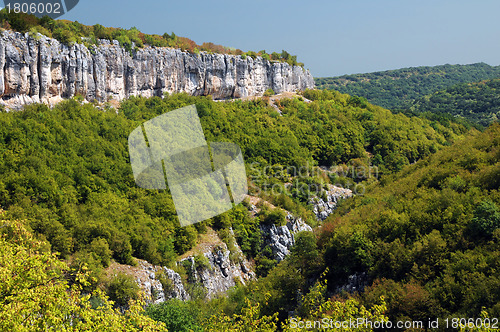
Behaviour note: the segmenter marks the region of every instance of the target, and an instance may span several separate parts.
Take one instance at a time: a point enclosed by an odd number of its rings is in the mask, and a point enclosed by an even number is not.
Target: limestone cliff
[[[270,247],[275,259],[279,262],[283,260],[290,253],[289,249],[295,244],[295,234],[302,231],[312,231],[312,228],[299,217],[295,217],[288,213],[287,216],[287,222],[285,226],[267,225],[261,225],[261,231],[264,239],[263,244]]]
[[[165,93],[184,92],[193,95],[211,95],[215,99],[236,98],[250,96],[261,96],[269,87],[278,93],[296,91],[314,87],[314,81],[309,71],[297,66],[291,66],[287,63],[271,62],[263,59],[230,55],[201,53],[197,55],[170,48],[146,47],[130,53],[120,46],[117,41],[111,42],[102,39],[99,45],[88,48],[81,44],[67,46],[54,39],[39,35],[34,39],[27,34],[4,31],[0,36],[0,103],[10,108],[18,108],[27,103],[40,102],[51,104],[78,94],[83,96],[86,100],[104,102],[113,99],[119,101],[130,96],[161,96]]]

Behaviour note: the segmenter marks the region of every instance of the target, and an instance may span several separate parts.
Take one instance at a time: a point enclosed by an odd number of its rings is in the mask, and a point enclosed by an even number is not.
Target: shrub
[[[122,272],[120,272],[112,278],[108,283],[107,288],[107,293],[110,299],[115,302],[115,306],[126,306],[130,300],[137,300],[139,297],[139,287],[132,276],[126,274]]]
[[[470,228],[473,234],[474,235],[480,237],[491,237],[494,231],[498,228],[500,228],[500,213],[495,203],[489,200],[480,203],[477,207],[474,212],[474,216],[470,224]]]
[[[195,268],[198,269],[207,269],[211,270],[212,268],[207,257],[203,254],[198,255],[194,256]]]
[[[277,226],[283,226],[287,223],[286,215],[285,211],[279,208],[276,208],[270,212],[264,217],[263,222],[265,224],[271,225],[273,224]]]
[[[197,237],[197,233],[194,227],[191,224],[190,226],[175,228],[175,248],[178,254],[182,254],[191,249],[196,243]]]
[[[268,89],[264,92],[263,96],[268,97],[275,95],[275,93],[273,89],[270,88]]]
[[[191,331],[196,332],[200,332],[204,330],[198,325],[198,318],[200,314],[199,309],[189,303],[183,302],[177,299],[173,299],[159,304],[153,304],[146,308],[146,314],[150,317],[157,321],[164,322],[168,330],[168,331],[187,332]]]

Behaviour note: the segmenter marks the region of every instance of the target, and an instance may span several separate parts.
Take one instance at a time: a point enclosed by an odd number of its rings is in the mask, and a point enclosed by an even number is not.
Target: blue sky
[[[493,65],[500,65],[500,0],[332,0],[328,1],[264,0],[243,1],[211,0],[158,1],[146,0],[139,1],[117,0],[80,0],[79,4],[63,18],[91,25],[98,23],[107,26],[127,28],[135,26],[143,32],[160,34],[171,32],[193,39],[196,43],[211,42],[247,50],[280,51],[284,49],[297,56],[316,77],[368,72],[423,65],[460,64],[483,62]]]

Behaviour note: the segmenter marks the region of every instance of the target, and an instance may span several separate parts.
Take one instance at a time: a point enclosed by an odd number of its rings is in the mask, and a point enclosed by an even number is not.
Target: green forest
[[[296,91],[310,82],[287,65],[305,67],[289,52],[246,51],[209,42],[200,43],[173,33],[147,34],[135,27],[115,28],[95,24],[92,14],[81,23],[0,10],[0,54],[3,60],[0,84],[7,83],[0,100],[0,332],[61,331],[235,332],[350,331],[431,331],[430,322],[438,323],[437,331],[497,331],[500,324],[500,67],[485,64],[427,66],[315,79],[316,89]],[[129,151],[129,135],[137,128],[141,148],[167,143],[147,139],[165,128],[155,127],[149,132],[143,123],[180,108],[195,105],[207,142],[233,142],[242,149],[249,195],[227,212],[183,228],[168,183],[165,189],[142,189],[134,178]],[[109,41],[121,46],[145,74],[154,66],[165,68],[170,60],[155,56],[141,61],[142,48],[170,47],[199,58],[201,52],[268,60],[263,68],[251,69],[251,58],[245,72],[228,73],[235,84],[215,79],[208,90],[248,88],[243,99],[214,100],[212,96],[193,96],[184,92],[159,94],[155,97],[126,96],[161,87],[170,74],[146,75],[140,79],[131,66],[120,61],[101,66],[68,53],[47,59],[39,45],[44,35],[63,48],[84,44],[92,54]],[[300,8],[302,23],[291,27],[279,22],[270,4],[257,8],[242,7],[245,13],[274,14],[271,24],[291,34],[269,28],[265,20],[258,26],[238,13],[197,5],[189,8],[189,16],[202,7],[202,36],[211,36],[206,22],[223,27],[228,39],[254,43],[247,33],[260,34],[257,41],[286,48],[300,41],[308,48],[332,56],[313,39],[324,41],[318,31],[306,33],[308,11]],[[133,18],[142,31],[153,29],[139,15],[154,23],[185,29],[169,16],[179,9],[169,3],[172,13],[155,16],[146,11]],[[98,73],[107,83],[103,93],[116,96],[107,102],[89,101],[67,86],[89,83],[82,91],[98,90]],[[202,72],[185,61],[178,74],[186,84],[221,77],[215,72]],[[340,57],[354,56],[353,34],[331,34]],[[237,193],[226,170],[219,169],[217,154],[206,149],[205,162],[224,175],[230,197]],[[15,45],[8,41],[14,31],[26,37],[24,52],[10,52]],[[371,23],[360,8],[346,18],[363,28]],[[406,17],[396,11],[387,13],[399,19],[381,26],[404,30]],[[200,166],[198,156],[190,155],[175,171],[184,176],[184,165]],[[363,42],[373,66],[378,64],[376,45]],[[387,37],[373,29],[368,36],[377,45]],[[164,177],[173,182],[167,161],[161,160]],[[288,19],[294,17],[289,5],[279,14]],[[192,132],[188,125],[175,123],[180,132]],[[44,99],[42,86],[48,86],[52,98]],[[66,90],[74,97],[62,100],[58,97]],[[386,62],[391,60],[389,48],[382,53]],[[235,29],[238,39],[233,39],[226,29]],[[202,215],[189,204],[191,215]],[[96,75],[88,83],[81,75]],[[186,18],[189,28],[200,28]],[[215,191],[224,191],[213,180]],[[40,99],[52,104],[30,103]],[[458,29],[450,25],[443,33]],[[31,61],[38,56],[38,69]],[[424,27],[434,33],[433,24]]]
[[[55,268],[47,268],[35,278],[28,271],[4,286],[0,318],[34,309],[40,315],[24,321],[0,319],[3,328],[14,329],[33,324],[69,324],[67,319],[97,319],[96,308],[106,307],[110,321],[101,324],[129,324],[132,331],[142,325],[181,331],[175,324],[210,331],[243,331],[250,321],[264,331],[292,328],[297,322],[287,320],[290,310],[298,313],[297,319],[316,317],[355,317],[360,314],[386,319],[397,317],[420,317],[427,314],[442,317],[460,312],[475,314],[484,306],[491,315],[497,313],[495,295],[469,299],[475,306],[461,306],[442,297],[445,291],[454,296],[467,296],[453,293],[452,273],[466,273],[470,267],[461,265],[438,269],[461,252],[473,260],[483,253],[484,274],[471,281],[471,285],[483,285],[487,279],[489,291],[495,290],[495,256],[486,250],[497,243],[496,219],[490,220],[486,211],[496,211],[498,200],[494,193],[499,185],[495,183],[498,139],[496,126],[483,133],[446,117],[425,118],[393,113],[360,98],[325,90],[307,90],[298,98],[277,100],[281,115],[264,98],[251,101],[213,102],[210,97],[194,97],[182,94],[150,98],[132,97],[122,102],[117,111],[109,105],[101,107],[77,97],[50,108],[41,104],[28,105],[22,112],[0,112],[0,205],[3,209],[0,247],[6,253],[2,269],[5,278],[23,269],[24,263],[9,258],[8,253],[23,252],[35,267],[47,261]],[[295,179],[308,186],[335,182],[351,188],[361,183],[368,188],[368,192],[347,203],[314,233],[300,233],[289,257],[278,265],[262,250],[259,223],[280,222],[282,217],[264,209],[257,217],[251,217],[244,205],[215,218],[187,227],[179,227],[169,190],[144,190],[135,185],[129,161],[127,145],[128,134],[141,123],[166,112],[192,104],[196,105],[208,141],[229,141],[239,144],[244,155],[252,193],[301,217],[314,227],[318,225],[303,193],[285,190],[279,195],[267,195],[265,189],[257,193],[254,188],[264,183],[284,187],[286,182],[294,182],[293,174],[261,173],[258,168],[308,165],[310,176]],[[136,258],[175,268],[182,276],[187,273],[174,263],[179,256],[193,247],[210,226],[223,237],[228,227],[233,227],[237,241],[247,258],[255,261],[258,281],[236,288],[226,297],[207,302],[201,296],[185,303],[174,300],[143,309],[134,281],[122,275],[107,279],[103,270],[113,261],[134,266]],[[333,175],[325,179],[312,170],[319,166],[354,166],[359,167],[378,167],[381,178],[370,176]],[[358,272],[366,272],[374,284],[361,294],[331,294],[348,276]],[[34,300],[30,288],[57,300],[50,310]],[[414,310],[406,312],[405,293],[415,290],[420,294]],[[118,315],[117,306],[133,301],[126,316]],[[477,145],[471,153],[456,152],[465,148],[463,142]],[[456,164],[445,158],[457,154],[467,159]],[[24,297],[31,307],[11,307]],[[70,307],[60,308],[63,301],[73,301]],[[148,317],[167,325],[156,325]],[[435,305],[429,312],[426,303]],[[397,263],[386,260],[396,256]]]
[[[438,91],[444,90],[460,83],[471,83],[491,79],[500,78],[500,66],[495,67],[484,63],[477,63],[469,65],[445,65],[430,67],[417,67],[362,74],[346,75],[337,77],[315,78],[315,82],[318,89],[329,89],[365,98],[372,103],[393,110],[408,109],[414,101],[419,100]]]
[[[500,117],[500,79],[495,79],[478,82],[458,84],[424,97],[418,100],[410,107],[409,111],[418,114],[426,113],[447,114],[457,118],[462,118],[485,127],[494,122],[498,121]]]

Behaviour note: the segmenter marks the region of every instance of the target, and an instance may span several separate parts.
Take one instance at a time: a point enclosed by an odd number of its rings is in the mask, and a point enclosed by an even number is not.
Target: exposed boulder
[[[353,196],[352,190],[335,186],[330,186],[329,190],[324,192],[324,196],[326,199],[319,197],[314,197],[310,199],[309,203],[313,205],[313,211],[317,219],[322,221],[326,219],[335,209],[339,200],[345,199]]]
[[[245,284],[250,280],[255,279],[255,274],[252,270],[249,263],[244,257],[239,247],[235,245],[237,252],[232,256],[225,243],[221,243],[214,247],[211,251],[202,253],[206,260],[207,265],[201,264],[197,264],[195,257],[191,256],[187,257],[182,261],[188,261],[190,266],[189,273],[191,273],[190,278],[193,282],[198,282],[206,289],[208,298],[212,298],[218,295],[226,293],[230,288],[235,286],[238,282]],[[231,260],[230,256],[237,257]]]
[[[134,267],[132,272],[138,284],[145,295],[147,303],[159,303],[172,298],[176,298],[184,301],[191,298],[184,288],[180,275],[174,271],[165,267],[153,265],[143,260],[137,260],[137,267]],[[164,289],[162,282],[164,283],[167,278],[168,289]]]

